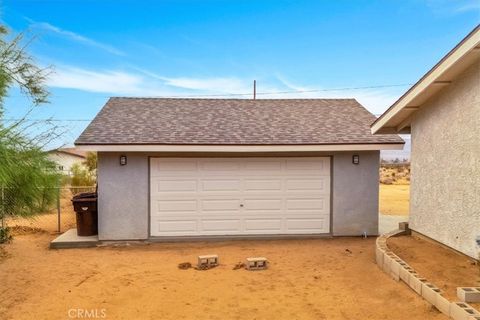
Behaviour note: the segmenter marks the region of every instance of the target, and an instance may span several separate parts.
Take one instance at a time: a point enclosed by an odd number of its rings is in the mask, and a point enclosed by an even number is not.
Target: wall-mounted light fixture
[[[353,164],[358,165],[359,163],[359,155],[353,155],[352,158],[352,162]]]
[[[127,164],[127,156],[125,155],[121,155],[120,158],[120,165],[123,166]]]

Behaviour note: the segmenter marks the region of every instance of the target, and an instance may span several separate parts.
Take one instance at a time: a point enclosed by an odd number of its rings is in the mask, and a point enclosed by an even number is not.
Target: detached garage
[[[268,100],[209,99],[111,98],[75,143],[79,148],[98,152],[99,240],[166,239],[220,237],[273,237],[332,235],[376,235],[378,231],[378,181],[379,149],[401,149],[404,142],[396,135],[371,135],[370,125],[376,118],[353,99],[304,99]]]

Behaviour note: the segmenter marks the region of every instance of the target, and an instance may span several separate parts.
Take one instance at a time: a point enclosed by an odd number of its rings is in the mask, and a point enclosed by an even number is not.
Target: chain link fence
[[[43,199],[36,199],[35,210],[36,213],[25,217],[20,214],[20,211],[30,210],[17,204],[15,194],[5,187],[0,186],[0,218],[2,227],[8,226],[20,232],[23,230],[30,231],[34,230],[52,233],[59,233],[75,227],[76,219],[71,200],[74,195],[85,192],[92,192],[96,191],[96,186],[91,186],[59,187],[44,193],[49,195]]]

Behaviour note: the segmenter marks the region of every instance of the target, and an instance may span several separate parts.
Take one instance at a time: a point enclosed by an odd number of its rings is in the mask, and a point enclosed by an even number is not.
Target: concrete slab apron
[[[50,248],[53,249],[76,248],[95,247],[99,242],[98,235],[92,236],[85,236],[81,237],[77,235],[77,229],[70,229],[53,240],[50,244]]]

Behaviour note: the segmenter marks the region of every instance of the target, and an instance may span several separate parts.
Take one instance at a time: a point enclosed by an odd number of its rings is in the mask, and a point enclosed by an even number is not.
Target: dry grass
[[[381,214],[388,215],[409,215],[409,199],[410,185],[388,185],[380,184],[379,197],[379,210]]]
[[[69,308],[106,310],[106,319],[323,319],[447,319],[410,289],[394,281],[376,266],[374,260],[374,238],[345,238],[306,240],[246,241],[179,243],[169,243],[122,247],[104,247],[85,249],[49,250],[48,243],[54,237],[45,233],[17,236],[6,248],[10,256],[0,262],[0,293],[0,319],[67,319]],[[184,262],[194,263],[198,254],[219,254],[221,266],[205,271],[178,269],[178,264]],[[269,270],[254,272],[232,268],[247,256],[265,256],[270,260]]]

